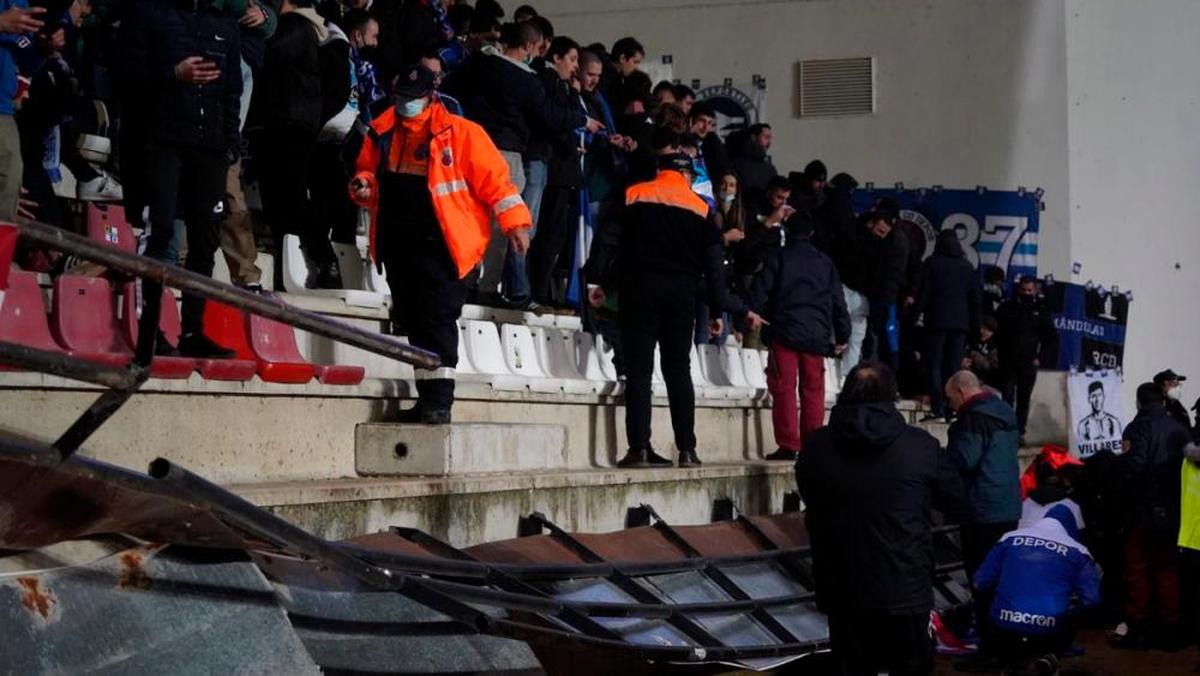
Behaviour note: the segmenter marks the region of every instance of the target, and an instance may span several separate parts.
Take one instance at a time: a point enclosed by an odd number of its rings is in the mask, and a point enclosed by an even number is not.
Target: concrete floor
[[[1155,651],[1133,651],[1112,649],[1108,644],[1105,634],[1102,630],[1091,630],[1080,633],[1077,645],[1083,646],[1085,653],[1081,656],[1062,661],[1062,676],[1080,675],[1095,676],[1176,676],[1199,673],[1195,670],[1200,663],[1200,651],[1196,646],[1174,653]],[[937,656],[934,674],[939,676],[960,673],[955,670],[953,665],[957,658]]]

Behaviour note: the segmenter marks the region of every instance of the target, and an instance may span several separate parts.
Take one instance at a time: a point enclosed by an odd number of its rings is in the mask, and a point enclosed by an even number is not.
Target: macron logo
[[[1055,617],[1022,612],[1005,609],[999,610],[999,619],[1002,621],[1048,628],[1055,627],[1056,623]]]
[[[1024,536],[1012,537],[1011,545],[1016,546],[1042,547],[1063,556],[1068,555],[1068,547],[1059,543],[1039,538]]]

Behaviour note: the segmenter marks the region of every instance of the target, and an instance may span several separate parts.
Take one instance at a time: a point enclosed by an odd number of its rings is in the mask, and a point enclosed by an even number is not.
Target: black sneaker
[[[703,465],[695,450],[691,450],[689,451],[681,451],[679,455],[679,467],[697,467]]]
[[[1059,672],[1060,665],[1057,655],[1053,654],[1047,654],[1037,659],[1033,664],[1035,673],[1039,676],[1056,676]]]
[[[215,343],[202,333],[191,333],[180,336],[178,349],[180,356],[203,359],[231,359],[235,357],[235,352]]]
[[[321,266],[311,273],[306,281],[306,287],[310,289],[342,289],[343,285],[340,273],[340,269],[337,263],[333,263],[323,266]]]
[[[264,288],[260,283],[249,283],[242,286],[242,290],[248,291],[252,293],[262,294],[267,292]]]
[[[631,448],[624,457],[617,464],[618,467],[632,467],[636,468],[657,467],[669,467],[674,464],[668,459],[658,455],[650,448],[633,449]]]
[[[778,448],[777,450],[767,455],[764,459],[770,461],[783,461],[794,462],[798,459],[799,452],[782,448]]]

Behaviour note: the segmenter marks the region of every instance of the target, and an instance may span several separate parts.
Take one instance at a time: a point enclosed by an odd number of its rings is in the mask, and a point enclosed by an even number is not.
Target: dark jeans
[[[694,430],[695,407],[693,386],[690,375],[690,361],[695,312],[696,279],[684,276],[657,275],[627,287],[620,294],[620,325],[624,363],[627,379],[625,393],[627,439],[630,449],[650,448],[652,379],[656,344],[660,347],[662,374],[666,383],[676,446],[681,451],[695,451],[696,441]]]
[[[937,415],[945,415],[945,396],[944,391],[946,380],[960,369],[965,352],[966,333],[961,331],[926,330],[926,356],[930,377],[929,383],[931,398],[932,412]]]
[[[993,627],[991,633],[997,655],[1001,656],[1005,664],[1023,668],[1027,662],[1049,654],[1061,656],[1071,648],[1075,634],[1074,629],[1065,621],[1067,625],[1051,635],[1027,635]]]
[[[1010,405],[1015,407],[1018,419],[1020,432],[1023,436],[1026,431],[1030,408],[1031,395],[1037,379],[1038,367],[1032,363],[1032,359],[1028,360],[1007,360],[1002,355],[1000,366],[1001,391],[1004,401]]]
[[[961,525],[960,530],[964,568],[970,580],[977,626],[980,632],[980,653],[994,654],[990,608],[994,594],[982,592],[974,587],[973,579],[976,572],[992,548],[1004,534],[1017,528],[1017,522],[984,523],[965,523]]]
[[[147,197],[149,204],[149,218],[145,256],[172,264],[177,262],[170,259],[175,231],[174,222],[177,214],[181,214],[186,225],[188,249],[184,266],[188,270],[211,278],[214,265],[214,257],[219,245],[219,227],[225,211],[225,188],[228,166],[223,153],[191,148],[173,148],[151,145],[145,156]],[[184,334],[202,332],[205,299],[185,292],[182,298],[182,330]],[[144,286],[143,298],[157,297],[162,288],[149,283]]]
[[[357,209],[349,198],[348,186],[350,177],[342,160],[343,142],[323,142],[316,145],[310,179],[310,193],[313,205],[314,223],[313,229],[335,242],[352,244],[356,242]]]
[[[261,132],[256,157],[264,215],[275,239],[276,251],[281,253],[284,234],[296,234],[306,255],[317,267],[326,267],[337,262],[328,235],[330,223],[317,219],[309,194],[309,188],[314,156],[317,146],[316,134],[287,124],[269,127]],[[276,278],[280,279],[282,264],[276,263]],[[282,261],[278,255],[276,261]]]
[[[900,615],[844,612],[833,611],[829,616],[830,637],[835,660],[841,676],[874,676],[884,670],[892,676],[903,676],[929,674],[932,670],[932,648],[928,632],[929,612]]]
[[[889,366],[894,372],[898,370],[899,364],[899,356],[896,351],[892,350],[887,331],[890,304],[881,300],[871,299],[870,304],[870,314],[868,318],[868,330],[863,349],[864,358],[878,360]]]
[[[537,235],[532,241],[527,260],[528,271],[533,299],[545,304],[552,300],[552,278],[565,244],[571,237],[573,224],[571,217],[577,210],[572,206],[578,201],[578,192],[572,188],[552,185],[546,187],[542,200],[537,227]]]
[[[1179,565],[1180,573],[1182,626],[1190,631],[1189,635],[1194,638],[1200,635],[1200,551],[1182,546],[1179,551]]]
[[[458,364],[458,332],[457,321],[466,298],[466,287],[460,279],[437,224],[431,224],[414,232],[415,228],[384,221],[380,225],[393,233],[380,243],[380,253],[393,299],[393,314],[404,328],[412,345],[439,354],[443,367],[434,371],[418,370],[416,383],[421,406],[435,410],[449,410],[453,404],[454,388],[453,370]]]

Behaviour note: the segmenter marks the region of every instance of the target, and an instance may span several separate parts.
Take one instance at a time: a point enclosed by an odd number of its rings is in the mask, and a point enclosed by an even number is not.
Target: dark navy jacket
[[[1015,413],[1009,405],[989,392],[967,401],[959,411],[959,418],[950,426],[947,450],[959,464],[965,487],[966,501],[963,519],[966,523],[992,523],[1017,522],[1021,515],[1020,471],[1018,462],[1019,432]]]
[[[1061,505],[1052,508],[1043,519],[1032,525],[1005,534],[989,553],[975,575],[974,582],[979,591],[996,592],[989,612],[993,623],[1002,629],[1023,635],[1046,636],[1070,630],[1068,623],[1074,597],[1080,608],[1095,607],[1101,601],[1099,569],[1086,548],[1078,542],[1074,518],[1067,507]]]
[[[940,331],[961,331],[975,333],[979,323],[980,305],[980,294],[972,265],[967,261],[963,250],[954,230],[945,230],[938,235],[933,254],[925,263],[917,300],[917,307],[924,315],[924,325],[927,330]]]
[[[182,0],[141,0],[132,5],[122,22],[118,43],[121,53],[121,77],[127,93],[140,101],[139,119],[148,120],[148,140],[169,147],[200,148],[236,157],[239,151],[240,100],[242,89],[240,35],[237,18],[214,7],[211,2],[186,2]],[[222,67],[221,78],[202,85],[186,84],[176,78],[174,69],[178,63],[191,56],[202,56]]]
[[[791,237],[785,247],[772,249],[766,257],[762,270],[754,277],[746,302],[750,308],[761,313],[770,324],[763,329],[765,338],[800,352],[825,356],[832,355],[832,346],[846,344],[850,335],[850,322],[838,273],[832,261],[815,247],[807,237]]]

